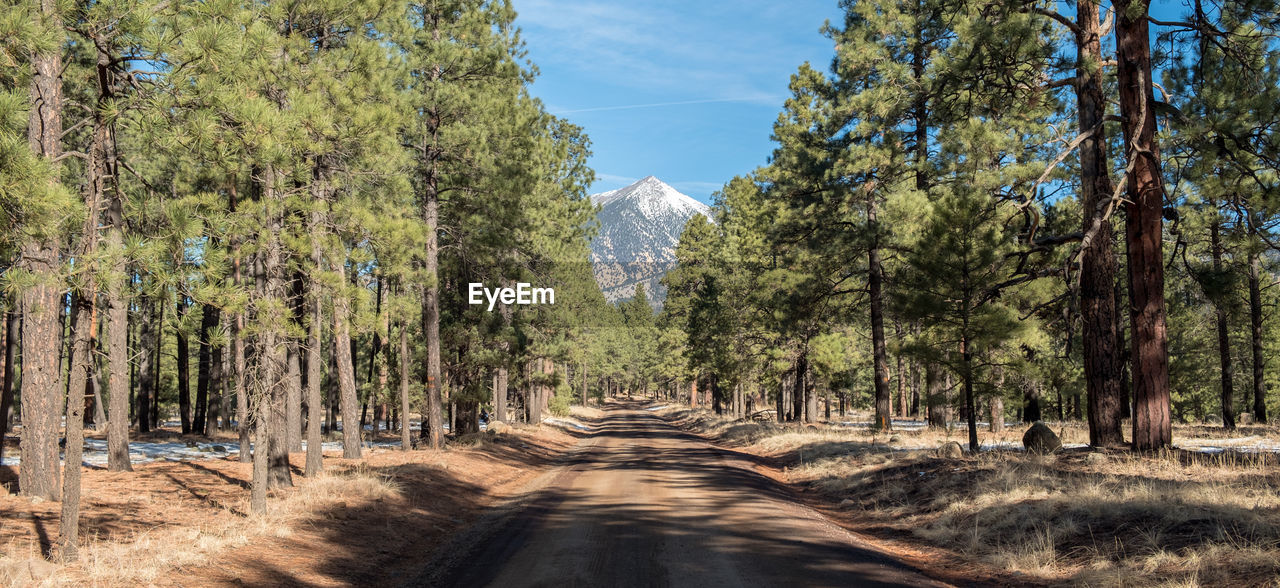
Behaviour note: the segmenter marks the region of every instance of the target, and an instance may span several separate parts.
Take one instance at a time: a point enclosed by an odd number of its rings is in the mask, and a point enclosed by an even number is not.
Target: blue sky
[[[788,79],[805,60],[825,71],[834,50],[819,31],[825,20],[839,21],[840,12],[835,0],[705,2],[584,0],[513,0],[531,61],[541,70],[532,90],[552,112],[584,127],[592,142],[592,165],[598,176],[591,192],[615,189],[652,174],[703,203],[732,176],[748,172],[765,162],[773,147],[768,135],[786,96]]]
[[[591,164],[598,175],[592,193],[619,188],[652,174],[703,203],[729,179],[764,164],[773,148],[769,133],[785,99],[790,76],[804,61],[825,72],[834,52],[831,42],[818,32],[826,20],[840,23],[841,13],[836,0],[647,1],[589,0],[513,0],[530,58],[541,72],[531,91],[553,112],[585,128],[593,143]],[[1185,0],[1155,0],[1151,14],[1169,20],[1187,12]],[[1074,9],[1060,3],[1063,13],[1074,18]]]

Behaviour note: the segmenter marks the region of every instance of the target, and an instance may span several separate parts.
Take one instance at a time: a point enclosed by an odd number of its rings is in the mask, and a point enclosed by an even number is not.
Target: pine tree
[[[1156,133],[1156,110],[1154,97],[1148,19],[1149,0],[1121,0],[1114,3],[1116,14],[1117,78],[1125,148],[1126,172],[1123,180],[1128,196],[1126,230],[1131,318],[1134,395],[1133,443],[1135,449],[1152,451],[1171,444],[1171,431],[1162,241],[1164,189]]]
[[[1008,253],[1009,235],[1000,225],[1001,210],[986,195],[958,188],[938,200],[926,222],[918,246],[910,258],[910,270],[906,273],[903,288],[896,290],[898,306],[903,315],[928,325],[925,347],[933,357],[959,375],[964,393],[970,452],[979,451],[976,423],[977,406],[975,389],[990,353],[1014,339],[1025,327],[1014,311],[999,298],[1000,288],[1011,273]]]
[[[63,404],[62,379],[59,372],[61,320],[60,315],[64,276],[59,251],[62,246],[62,223],[79,224],[61,215],[79,208],[60,180],[64,155],[62,143],[63,124],[62,47],[65,38],[63,9],[53,0],[43,0],[36,5],[18,7],[19,13],[27,9],[34,29],[26,32],[23,49],[29,52],[22,77],[14,81],[28,84],[26,139],[28,153],[17,153],[18,146],[11,142],[4,148],[14,155],[15,171],[32,173],[31,179],[18,184],[14,192],[19,198],[12,209],[21,220],[19,227],[19,256],[11,280],[18,289],[22,321],[22,349],[21,408],[23,427],[19,491],[22,495],[57,500],[60,496],[58,433]]]

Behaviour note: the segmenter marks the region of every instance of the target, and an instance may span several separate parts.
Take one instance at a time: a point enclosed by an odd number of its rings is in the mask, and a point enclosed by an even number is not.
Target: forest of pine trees
[[[264,512],[269,488],[291,486],[288,452],[306,451],[305,476],[320,474],[322,439],[341,439],[344,457],[360,457],[365,428],[399,430],[402,447],[441,447],[443,434],[476,431],[482,407],[503,420],[540,420],[543,411],[565,411],[570,397],[626,380],[623,364],[600,359],[619,345],[620,311],[606,304],[591,275],[586,242],[593,230],[588,140],[583,130],[551,114],[527,91],[534,76],[507,1],[310,0],[305,2],[13,1],[0,7],[0,265],[3,269],[3,404],[0,408],[0,438],[12,423],[21,423],[19,493],[63,503],[59,553],[74,560],[83,426],[106,431],[110,471],[131,471],[129,439],[176,420],[183,436],[235,432],[242,462],[252,460],[251,510]],[[488,312],[466,304],[466,283],[505,284],[531,280],[558,291],[557,304]],[[421,434],[410,432],[409,417],[422,414]],[[66,447],[65,473],[60,466],[60,443]]]
[[[697,215],[684,228],[663,309],[655,314],[643,287],[618,305],[607,304],[592,275],[587,244],[595,229],[588,135],[530,95],[534,77],[508,0],[233,2],[3,0],[0,10],[0,361],[0,440],[20,423],[19,493],[62,503],[58,554],[76,558],[84,427],[106,434],[109,471],[131,471],[129,442],[175,421],[182,436],[234,435],[251,470],[250,511],[265,513],[270,489],[292,485],[288,453],[306,451],[305,476],[322,473],[321,442],[340,439],[346,458],[359,458],[371,430],[399,431],[401,448],[444,448],[446,437],[478,432],[482,410],[502,421],[536,422],[595,396],[667,397],[741,418],[770,413],[779,421],[810,423],[865,409],[883,432],[899,417],[965,429],[974,452],[980,423],[1086,420],[1092,446],[1169,447],[1175,422],[1262,423],[1280,407],[1275,351],[1280,274],[1280,16],[1271,2],[1194,0],[1179,16],[1154,18],[1147,0],[1065,3],[952,0],[842,1],[844,19],[824,29],[835,48],[829,69],[801,65],[774,126],[768,164],[724,184],[710,218]],[[467,304],[468,283],[500,287],[528,281],[556,289],[556,304],[488,310]]]
[[[691,220],[678,246],[679,267],[667,276],[671,294],[661,320],[673,348],[687,348],[687,371],[708,382],[727,405],[742,410],[735,396],[744,386],[755,403],[775,402],[778,421],[816,421],[819,398],[842,413],[849,407],[872,410],[876,427],[890,430],[893,418],[921,417],[936,427],[961,420],[975,452],[980,421],[999,431],[1006,420],[1086,419],[1092,446],[1168,447],[1172,422],[1213,421],[1232,429],[1242,416],[1262,424],[1277,408],[1275,354],[1277,297],[1280,118],[1280,26],[1274,4],[1239,1],[1192,3],[1181,17],[1153,18],[1146,2],[1052,4],[1017,2],[892,1],[843,3],[844,20],[825,29],[836,51],[826,72],[805,64],[791,78],[789,97],[772,130],[776,147],[765,166],[725,184],[712,216]]]

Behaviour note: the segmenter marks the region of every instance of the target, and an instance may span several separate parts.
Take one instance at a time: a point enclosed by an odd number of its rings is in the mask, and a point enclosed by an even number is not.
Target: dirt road
[[[941,585],[875,552],[813,510],[796,504],[778,484],[755,470],[750,456],[715,448],[635,405],[609,410],[566,463],[526,503],[497,518],[468,545],[455,547],[452,569],[437,569],[413,583],[451,586],[937,586]]]

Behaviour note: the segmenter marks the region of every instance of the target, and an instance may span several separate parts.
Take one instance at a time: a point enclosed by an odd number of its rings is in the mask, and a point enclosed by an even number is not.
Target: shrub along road
[[[944,586],[877,551],[810,508],[797,504],[786,488],[755,470],[754,457],[712,446],[632,403],[610,407],[540,490],[476,528],[471,537],[449,547],[437,565],[413,584],[521,586],[599,585],[620,586]]]

